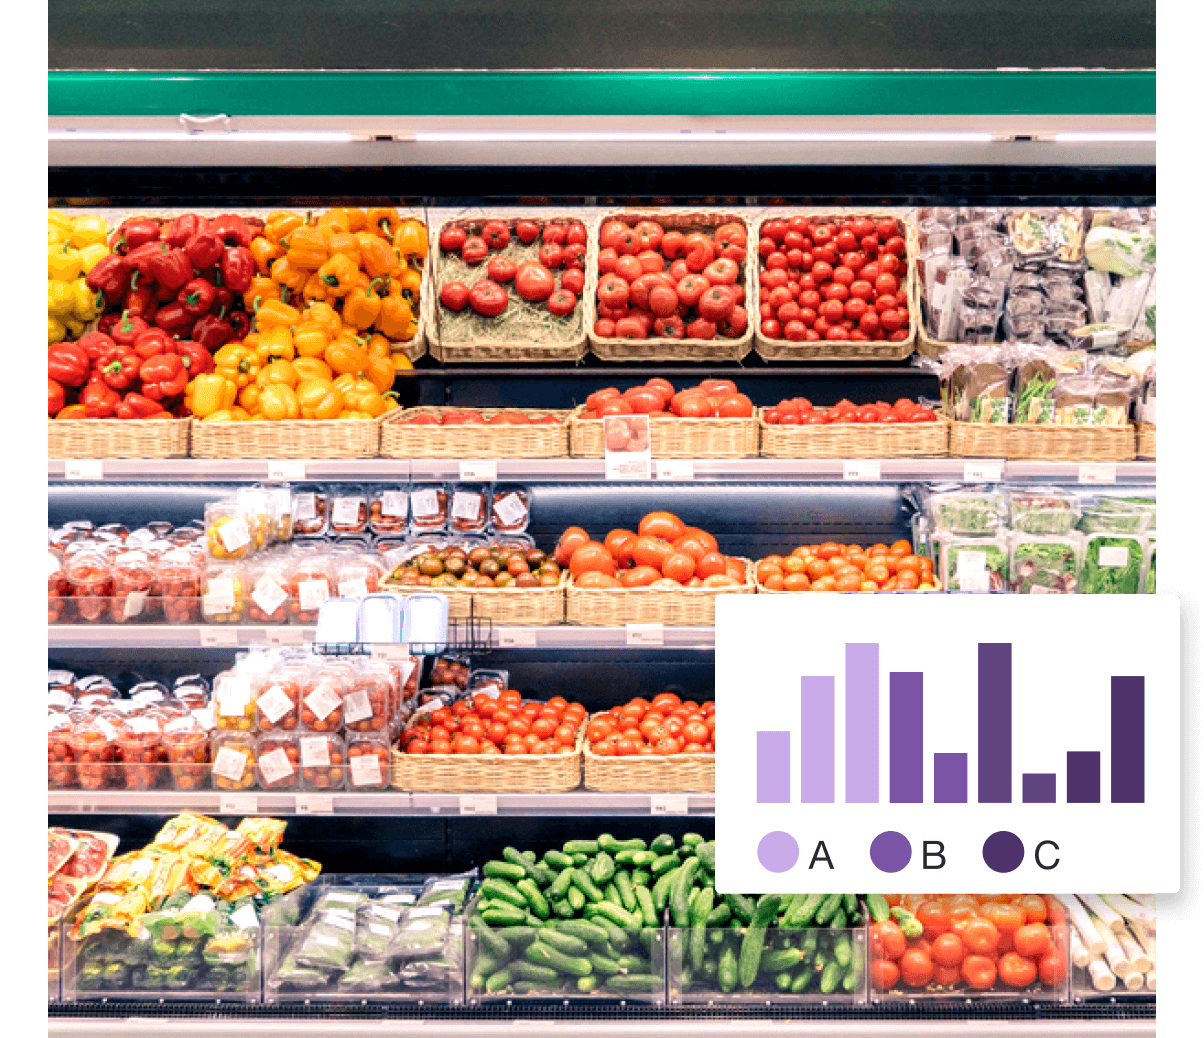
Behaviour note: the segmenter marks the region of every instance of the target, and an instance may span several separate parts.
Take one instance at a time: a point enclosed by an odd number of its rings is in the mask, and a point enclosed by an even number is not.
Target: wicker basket
[[[582,740],[582,754],[584,762],[584,787],[589,790],[603,792],[652,793],[689,792],[715,792],[715,753],[697,754],[680,753],[667,756],[646,755],[617,757],[597,755],[591,750],[588,740]],[[591,715],[591,721],[602,714]]]
[[[759,409],[758,420],[760,430],[761,456],[781,458],[840,458],[943,457],[949,454],[949,421],[941,416],[934,422],[882,424],[841,423],[826,425],[781,425],[765,423],[764,418],[765,409]]]
[[[1028,459],[1055,461],[1128,461],[1136,457],[1136,435],[1133,425],[1115,426],[1061,426],[1049,424],[1016,425],[988,423],[969,423],[953,421],[950,430],[950,455],[957,457],[974,457]]]
[[[1139,423],[1137,427],[1137,440],[1136,457],[1145,460],[1156,460],[1156,425],[1145,423]]]
[[[192,420],[191,456],[205,458],[290,458],[319,459],[376,457],[379,449],[382,417],[377,419],[250,421],[211,422]]]
[[[660,623],[667,626],[713,626],[715,621],[715,599],[722,594],[755,594],[755,579],[751,560],[740,558],[746,569],[746,583],[738,588],[684,588],[677,589],[645,587],[621,588],[580,588],[570,579],[566,587],[566,616],[568,623],[586,626],[619,627],[629,623]]]
[[[584,723],[578,731],[576,746],[572,751],[547,755],[506,754],[405,754],[394,748],[391,753],[391,781],[394,788],[416,792],[445,793],[559,793],[578,789],[582,774],[582,751],[585,727]]]
[[[611,211],[602,215],[592,232],[593,256],[591,270],[593,274],[592,283],[587,282],[586,313],[587,332],[592,352],[601,359],[611,361],[701,361],[710,362],[742,360],[753,348],[752,320],[744,334],[736,338],[717,337],[711,340],[686,338],[680,339],[651,338],[643,339],[600,338],[593,332],[597,319],[596,285],[598,280],[597,261],[599,227],[610,219],[618,219],[631,226],[645,219],[654,220],[666,229],[687,232],[712,230],[726,223],[737,222],[748,228],[747,216],[727,210],[666,209],[668,210]],[[751,256],[744,261],[743,282],[746,294],[746,308],[756,297],[753,280],[754,263]]]
[[[178,458],[189,456],[190,419],[147,419],[143,420],[95,419],[48,420],[48,457],[58,459],[95,458]]]
[[[920,322],[915,292],[917,280],[916,257],[918,250],[918,236],[914,223],[901,212],[869,211],[862,209],[834,212],[829,209],[767,210],[754,223],[754,233],[750,241],[750,256],[755,257],[761,226],[766,220],[798,215],[814,218],[837,216],[868,216],[875,219],[894,218],[903,230],[907,246],[906,275],[905,289],[907,294],[910,319],[908,338],[900,342],[878,341],[857,342],[845,341],[792,342],[765,338],[761,333],[759,319],[755,323],[755,341],[757,353],[768,361],[795,360],[879,361],[904,359],[914,353],[918,326]],[[752,299],[759,299],[760,285],[760,264],[759,260],[751,264],[754,272]]]
[[[650,443],[652,456],[656,458],[734,458],[755,457],[758,453],[758,420],[755,416],[748,418],[655,418],[650,421]],[[575,457],[604,457],[603,419],[585,419],[580,417],[586,408],[578,407],[570,420],[570,454]]]
[[[482,212],[478,216],[447,219],[430,236],[431,259],[430,276],[423,283],[430,286],[424,309],[424,326],[429,351],[434,358],[442,363],[520,362],[535,363],[578,361],[588,352],[586,329],[591,321],[589,306],[585,301],[593,298],[596,281],[596,236],[591,218],[586,214],[549,211],[534,213],[528,217],[508,215],[503,211]],[[565,342],[543,343],[528,341],[494,340],[477,338],[470,342],[447,342],[440,336],[438,286],[441,257],[439,238],[444,228],[451,226],[468,228],[481,226],[490,219],[504,220],[512,231],[517,220],[525,218],[543,222],[558,220],[575,220],[584,224],[587,231],[585,263],[585,283],[582,295],[581,329],[578,335]]]
[[[551,414],[562,420],[559,425],[404,425],[404,420],[426,413],[440,418],[444,413],[464,409],[444,407],[419,407],[389,412],[381,427],[380,456],[394,458],[548,458],[568,456],[569,429],[568,420],[572,412],[567,410],[522,410],[529,418],[536,419]],[[480,409],[479,413],[487,419],[500,409]]]

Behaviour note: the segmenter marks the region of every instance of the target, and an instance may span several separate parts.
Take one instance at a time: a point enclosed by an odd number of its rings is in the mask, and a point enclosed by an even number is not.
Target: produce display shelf
[[[292,462],[264,460],[150,459],[117,459],[94,462],[48,460],[48,479],[81,482],[103,481],[196,482],[269,480],[432,481],[481,478],[482,462],[441,459],[356,459]],[[653,478],[674,481],[705,482],[873,480],[864,474],[877,459],[877,479],[887,482],[982,480],[982,471],[992,471],[989,459],[932,458],[855,459],[855,471],[846,467],[846,459],[798,459],[746,458],[654,462]],[[1138,461],[1101,465],[1089,462],[995,461],[1001,481],[1015,484],[1116,482],[1122,484],[1153,484],[1156,480],[1156,462]],[[601,459],[566,458],[560,459],[499,459],[495,461],[497,481],[566,482],[605,481],[605,462]]]
[[[714,816],[714,795],[709,793],[655,794],[625,793],[600,793],[583,790],[554,794],[431,794],[386,790],[370,792],[296,793],[251,792],[232,794],[216,791],[187,792],[166,790],[138,791],[49,790],[47,811],[52,814],[157,815],[185,811],[223,814],[253,812],[276,816],[327,814],[346,816],[467,815],[628,817],[674,815]]]

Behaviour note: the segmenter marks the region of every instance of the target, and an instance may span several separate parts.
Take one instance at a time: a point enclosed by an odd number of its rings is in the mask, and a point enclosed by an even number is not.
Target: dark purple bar
[[[934,753],[934,803],[967,803],[968,780],[967,775],[967,753]]]
[[[756,775],[757,803],[790,803],[790,733],[786,731],[759,731],[757,735],[756,758]]]
[[[890,672],[889,679],[890,717],[889,722],[890,757],[890,803],[923,803],[923,674],[919,672]]]
[[[1111,803],[1144,803],[1145,743],[1144,676],[1112,676],[1111,681]]]
[[[1097,751],[1067,751],[1067,803],[1100,803],[1100,774],[1101,754]]]
[[[1012,690],[1011,643],[978,643],[978,803],[1011,803],[1012,743]]]
[[[1022,799],[1024,803],[1056,803],[1056,775],[1052,773],[1023,773],[1022,778]]]

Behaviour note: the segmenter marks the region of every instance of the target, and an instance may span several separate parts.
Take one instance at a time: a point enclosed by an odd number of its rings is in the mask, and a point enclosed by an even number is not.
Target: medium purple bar
[[[845,730],[846,750],[845,803],[877,803],[879,799],[879,713],[878,688],[879,645],[875,643],[847,643],[846,647],[845,668]]]
[[[919,672],[890,672],[889,679],[890,717],[889,722],[890,757],[890,803],[923,803],[923,674]]]
[[[1067,803],[1100,803],[1101,780],[1100,775],[1101,754],[1097,751],[1067,751]]]
[[[835,678],[831,676],[803,676],[801,680],[801,703],[802,731],[808,735],[806,748],[800,753],[800,790],[802,803],[835,803]]]
[[[790,803],[790,733],[786,731],[758,731],[757,735],[756,758],[756,777],[757,803]]]
[[[1111,803],[1144,803],[1145,741],[1144,676],[1112,676],[1111,681]]]
[[[978,803],[1011,803],[1012,743],[1012,643],[978,643]]]
[[[968,757],[967,753],[934,753],[934,803],[967,803],[968,777],[967,779]]]
[[[1023,773],[1022,778],[1022,802],[1027,803],[1056,803],[1056,775],[1052,773]]]

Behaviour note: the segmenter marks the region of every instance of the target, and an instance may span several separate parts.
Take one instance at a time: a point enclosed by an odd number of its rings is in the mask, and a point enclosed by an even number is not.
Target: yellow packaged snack
[[[239,824],[235,832],[243,835],[257,848],[264,853],[270,853],[279,847],[287,824],[279,819],[259,817],[244,818]]]
[[[199,845],[196,853],[200,853],[208,845],[206,841],[214,841],[227,831],[227,826],[211,818],[190,812],[184,812],[168,821],[149,846],[167,849],[179,849],[195,844]]]
[[[155,848],[148,847],[138,851],[132,851],[114,858],[98,884],[99,891],[122,895],[132,890],[145,888],[154,870],[155,863],[165,852]]]
[[[189,889],[188,885],[190,856],[181,851],[169,851],[158,860],[146,885],[146,892],[150,907],[155,910],[169,896],[181,890]]]
[[[140,927],[139,917],[147,911],[148,903],[146,895],[141,890],[134,890],[124,895],[108,892],[97,893],[78,917],[70,935],[71,939],[77,941],[106,929],[120,929],[128,933],[131,937],[136,936]]]

